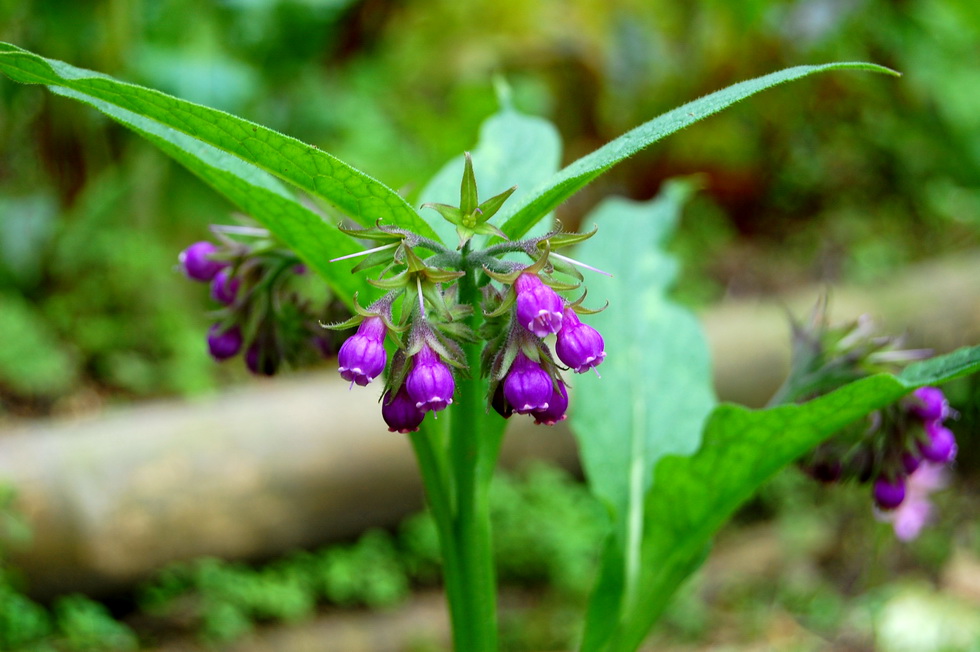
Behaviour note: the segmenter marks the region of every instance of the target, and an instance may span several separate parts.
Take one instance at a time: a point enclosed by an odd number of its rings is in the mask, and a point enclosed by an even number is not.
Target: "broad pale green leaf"
[[[808,403],[755,411],[728,404],[718,406],[710,415],[701,449],[691,457],[670,457],[660,462],[646,504],[639,591],[608,645],[583,649],[636,650],[680,583],[697,567],[713,535],[745,500],[752,496],[767,479],[843,427],[899,399],[919,386],[940,384],[980,370],[980,345],[909,366],[900,376],[876,375],[850,384]]]
[[[517,189],[501,209],[504,213],[509,205],[514,205],[556,172],[560,163],[562,147],[560,137],[554,126],[546,120],[522,114],[506,105],[501,111],[490,117],[482,124],[478,144],[471,154],[480,197],[484,201],[515,185]],[[459,202],[464,159],[462,154],[447,163],[430,181],[419,196],[419,203],[441,203],[456,206]],[[445,243],[454,245],[458,240],[454,226],[443,219],[434,210],[426,209],[422,213]],[[542,234],[552,227],[552,219],[542,219],[532,234]],[[504,222],[499,213],[490,222],[498,226]]]
[[[52,92],[72,98],[90,105],[143,136],[228,198],[245,212],[277,234],[280,239],[328,282],[338,298],[352,305],[353,294],[368,287],[357,277],[350,273],[349,264],[328,262],[332,258],[357,251],[361,248],[356,242],[297,201],[281,183],[262,170],[199,140],[134,113],[70,89],[54,87]]]
[[[59,61],[48,59],[6,43],[0,43],[0,70],[14,81],[67,89],[137,115],[236,156],[333,205],[359,223],[370,226],[381,220],[430,236],[435,235],[407,202],[387,186],[317,148],[262,126],[226,113],[177,98],[158,91],[119,81],[102,74],[74,67]]]
[[[715,405],[707,343],[696,317],[666,297],[677,273],[677,262],[660,248],[674,230],[682,206],[693,189],[688,182],[669,182],[660,196],[649,202],[639,203],[617,198],[604,201],[584,223],[596,222],[598,234],[575,250],[574,257],[613,274],[612,279],[596,275],[587,278],[590,299],[610,301],[607,310],[584,319],[605,337],[607,357],[600,367],[601,379],[589,373],[573,378],[572,428],[577,438],[586,475],[593,492],[608,505],[613,521],[613,533],[605,555],[601,583],[620,588],[594,594],[613,610],[635,590],[644,517],[643,506],[657,460],[668,454],[691,454],[698,448],[705,419]]]
[[[676,108],[637,127],[569,165],[521,201],[502,211],[501,220],[508,217],[501,228],[510,238],[520,238],[542,215],[550,212],[606,170],[640,150],[675,132],[765,89],[819,72],[838,70],[862,70],[897,75],[895,71],[877,65],[864,63],[834,63],[824,65],[795,67],[736,84]]]

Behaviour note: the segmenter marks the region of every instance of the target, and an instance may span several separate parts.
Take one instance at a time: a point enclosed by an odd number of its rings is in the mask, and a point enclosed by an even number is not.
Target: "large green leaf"
[[[15,81],[63,88],[141,117],[143,121],[156,123],[236,156],[335,206],[356,221],[369,226],[382,220],[434,237],[433,232],[404,199],[385,185],[317,148],[262,126],[226,113],[177,98],[158,91],[119,81],[102,74],[74,67],[59,61],[48,59],[6,43],[0,43],[0,70]]]
[[[276,233],[279,238],[327,281],[338,297],[351,305],[354,293],[368,288],[359,278],[351,274],[348,266],[328,262],[331,258],[359,250],[358,244],[318,215],[296,201],[282,184],[263,171],[215,147],[132,112],[70,89],[54,87],[54,92],[91,105],[117,121],[140,134],[227,197],[245,212]]]
[[[564,168],[546,183],[509,210],[505,207],[500,217],[508,217],[501,228],[510,238],[520,238],[543,215],[550,212],[606,170],[640,150],[675,132],[765,89],[819,72],[835,70],[863,70],[898,75],[895,71],[877,65],[864,63],[833,63],[824,65],[794,67],[736,84],[678,107],[635,128]]]
[[[716,408],[708,421],[701,449],[691,457],[670,457],[660,462],[646,504],[639,590],[607,644],[584,649],[636,650],[678,586],[699,564],[713,535],[745,500],[752,496],[765,481],[844,426],[898,400],[916,388],[927,385],[937,385],[980,370],[980,345],[909,366],[900,376],[881,374],[860,380],[807,403],[755,411],[727,403]]]
[[[688,311],[668,300],[667,293],[675,279],[678,266],[674,258],[663,252],[662,246],[675,228],[681,208],[693,189],[689,182],[669,182],[659,196],[650,202],[639,203],[621,199],[605,200],[585,222],[595,222],[600,232],[577,250],[575,257],[613,274],[612,278],[595,276],[588,279],[589,295],[610,301],[608,309],[586,320],[603,334],[607,345],[607,358],[600,368],[602,378],[589,374],[575,378],[571,425],[577,438],[585,471],[592,491],[608,505],[614,523],[601,573],[606,588],[593,594],[614,614],[636,589],[644,521],[643,505],[657,461],[669,454],[691,454],[698,448],[705,419],[715,405],[707,343],[697,319]],[[608,624],[616,624],[607,614],[600,618]]]
[[[505,205],[519,201],[555,173],[560,163],[562,146],[559,134],[551,123],[541,118],[525,115],[506,105],[500,111],[488,118],[481,126],[478,144],[471,154],[481,200],[485,200],[498,194],[515,185],[517,189]],[[456,206],[459,201],[460,184],[464,167],[464,157],[460,155],[447,163],[430,181],[419,196],[419,203],[442,203]],[[455,243],[458,239],[453,225],[431,210],[426,216],[445,244]],[[552,226],[551,220],[541,220],[535,234],[547,232]],[[499,217],[494,217],[493,224],[500,223]]]

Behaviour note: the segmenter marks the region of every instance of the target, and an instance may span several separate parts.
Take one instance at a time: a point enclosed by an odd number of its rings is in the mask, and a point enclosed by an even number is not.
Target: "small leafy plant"
[[[559,142],[550,124],[519,114],[503,96],[501,111],[487,121],[474,152],[450,162],[422,191],[415,207],[390,188],[324,151],[235,116],[0,44],[0,70],[16,82],[45,84],[54,92],[90,105],[140,134],[199,176],[261,225],[262,247],[229,237],[222,248],[198,244],[184,252],[182,266],[191,278],[210,281],[222,310],[208,340],[215,358],[229,358],[243,350],[247,365],[258,373],[272,373],[319,335],[308,327],[317,312],[289,299],[280,282],[299,264],[318,276],[355,316],[333,327],[359,327],[339,352],[340,373],[353,385],[366,385],[384,375],[380,411],[391,430],[407,434],[415,451],[437,532],[456,649],[476,652],[498,648],[489,490],[507,416],[525,413],[544,425],[570,417],[590,486],[610,516],[601,561],[582,631],[581,650],[636,650],[680,584],[704,559],[713,534],[774,472],[806,456],[813,469],[824,463],[824,441],[850,427],[860,433],[839,457],[842,470],[863,453],[875,501],[886,512],[902,505],[919,469],[895,462],[912,453],[920,463],[945,464],[956,453],[943,433],[942,400],[929,388],[980,369],[980,346],[922,362],[887,354],[880,341],[860,330],[838,338],[820,322],[807,334],[786,387],[765,411],[716,404],[706,343],[695,317],[668,299],[677,264],[661,249],[693,187],[673,182],[651,203],[608,199],[587,219],[598,227],[583,235],[552,229],[551,211],[613,165],[663,138],[760,91],[817,73],[845,70],[893,72],[872,64],[848,63],[795,67],[731,86],[652,119],[558,171]],[[606,272],[589,277],[590,309],[575,261],[556,251],[572,244],[587,268]],[[352,275],[339,260],[363,255]],[[602,376],[570,373],[588,371],[601,364]]]

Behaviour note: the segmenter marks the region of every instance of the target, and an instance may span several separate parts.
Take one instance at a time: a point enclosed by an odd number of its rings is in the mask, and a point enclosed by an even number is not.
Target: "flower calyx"
[[[471,156],[467,151],[464,155],[464,172],[460,190],[460,202],[458,207],[439,203],[426,203],[420,208],[430,208],[435,210],[447,221],[455,225],[459,241],[458,249],[462,249],[465,244],[476,235],[494,235],[505,239],[509,239],[503,231],[488,222],[499,210],[506,201],[516,190],[516,185],[495,196],[480,203]]]

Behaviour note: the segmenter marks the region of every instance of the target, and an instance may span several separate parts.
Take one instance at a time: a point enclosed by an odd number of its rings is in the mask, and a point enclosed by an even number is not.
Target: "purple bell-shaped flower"
[[[180,266],[188,278],[202,282],[210,282],[223,267],[228,265],[224,262],[212,260],[210,256],[218,251],[218,246],[208,241],[199,241],[189,246],[180,253],[178,260]]]
[[[563,325],[557,336],[555,347],[555,351],[561,361],[577,373],[582,373],[599,365],[606,356],[603,338],[597,330],[581,322],[573,309],[565,307]]]
[[[409,397],[415,401],[415,406],[423,412],[444,410],[453,401],[452,397],[455,390],[455,383],[451,370],[429,346],[424,344],[419,352],[413,356],[413,366],[406,379],[405,386]]]
[[[955,459],[958,450],[954,434],[938,421],[930,421],[925,424],[926,439],[919,442],[919,449],[925,459],[935,463],[944,464],[951,462]]]
[[[553,391],[553,384],[551,376],[537,363],[529,359],[523,352],[519,352],[503,381],[503,388],[504,397],[517,413],[526,414],[548,409]]]
[[[897,477],[891,480],[883,476],[878,478],[874,484],[873,491],[873,498],[878,507],[884,510],[889,510],[897,508],[905,499],[906,491],[906,483],[904,477]]]
[[[426,413],[417,407],[414,400],[408,394],[403,385],[392,398],[390,389],[383,397],[381,410],[383,418],[389,428],[389,432],[397,432],[405,434],[417,431]]]
[[[560,379],[557,383],[557,389],[553,389],[551,396],[548,401],[548,407],[542,410],[532,412],[534,419],[534,423],[540,425],[553,425],[568,418],[566,413],[569,402],[566,387]]]
[[[211,281],[211,297],[217,302],[227,305],[231,305],[235,301],[241,282],[239,278],[231,276],[228,269],[220,269]]]
[[[532,273],[521,273],[514,282],[514,287],[516,294],[516,313],[517,321],[528,330],[539,337],[545,337],[559,331],[562,326],[564,301],[555,291],[543,283],[537,275]]]
[[[387,355],[383,344],[386,331],[386,327],[381,317],[368,317],[360,325],[357,332],[343,343],[338,354],[339,372],[344,379],[360,386],[365,386],[384,371],[387,360]]]
[[[220,324],[215,324],[209,329],[207,340],[209,351],[212,357],[219,361],[228,359],[238,354],[243,344],[243,337],[240,329],[236,324],[224,330]]]

